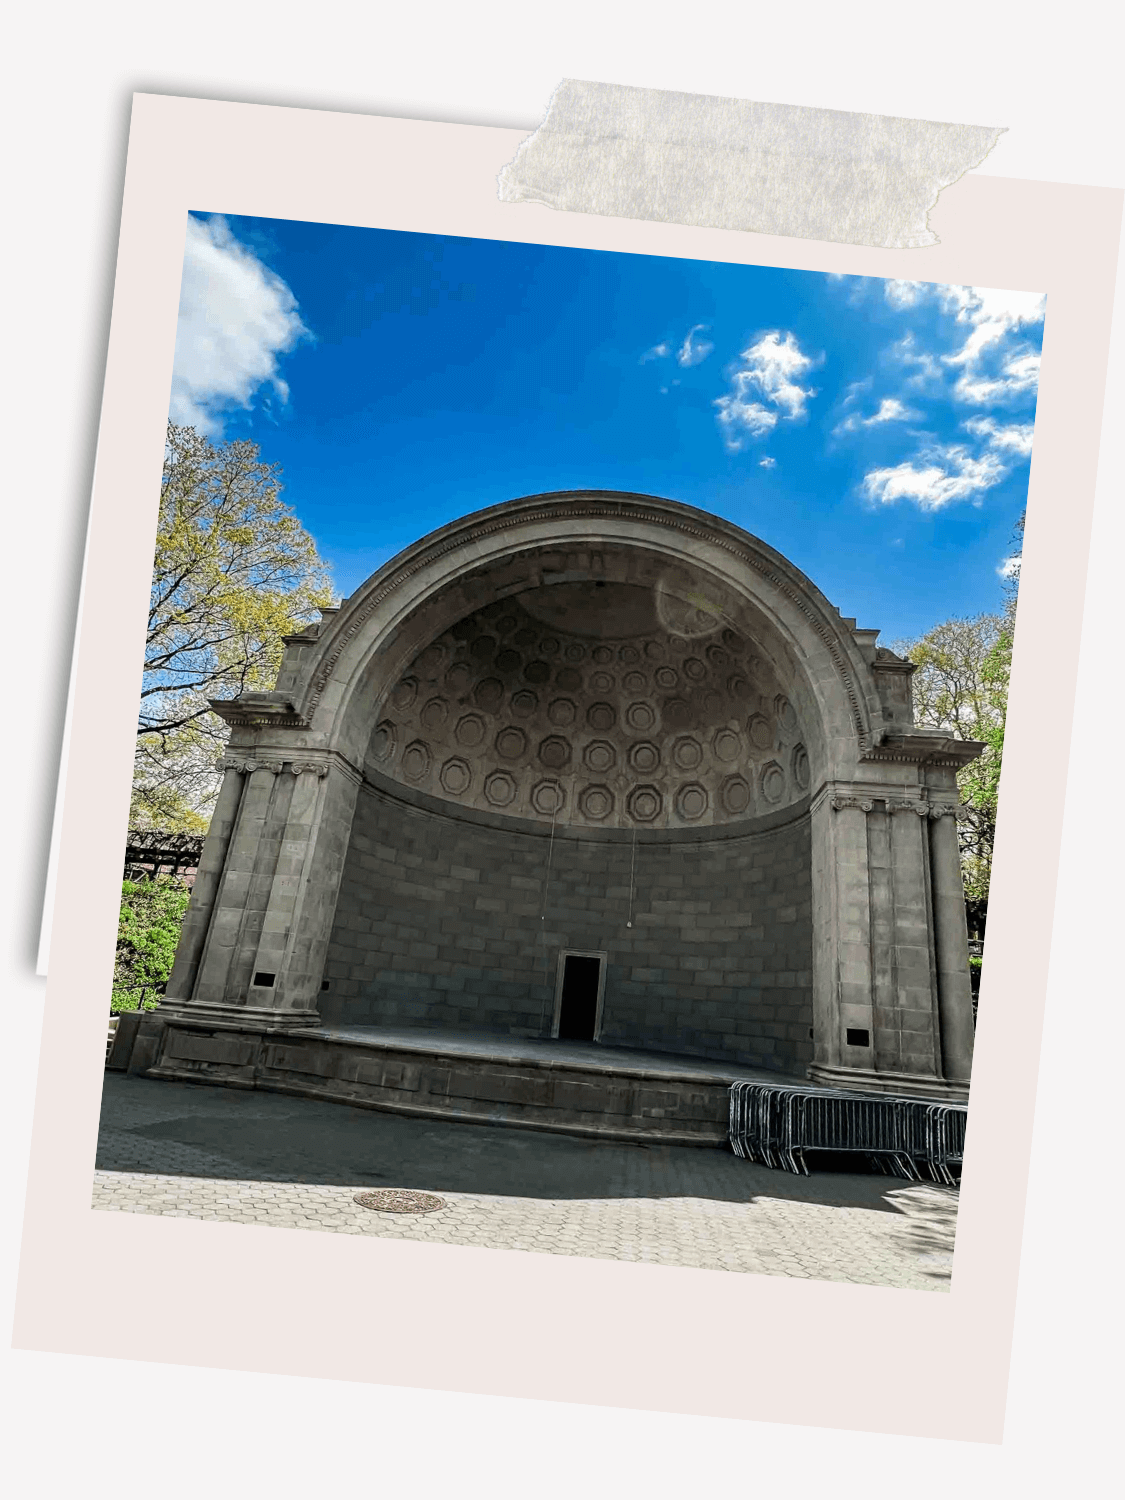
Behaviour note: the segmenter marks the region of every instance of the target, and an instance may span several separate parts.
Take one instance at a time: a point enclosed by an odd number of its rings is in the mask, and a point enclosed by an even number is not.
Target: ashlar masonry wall
[[[812,1057],[810,821],[801,809],[774,828],[707,838],[641,834],[635,845],[626,833],[597,837],[559,825],[553,837],[540,826],[502,827],[472,822],[367,786],[360,790],[325,972],[329,984],[318,1005],[326,1025],[435,1026],[535,1037],[550,1036],[559,952],[565,948],[607,953],[602,1043],[710,1057],[800,1075]]]

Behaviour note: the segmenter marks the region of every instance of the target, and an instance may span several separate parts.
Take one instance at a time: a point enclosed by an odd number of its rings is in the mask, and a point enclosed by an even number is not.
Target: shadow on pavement
[[[425,1190],[553,1200],[686,1197],[741,1203],[764,1197],[898,1213],[888,1194],[905,1186],[900,1180],[856,1171],[820,1170],[805,1178],[741,1161],[727,1149],[600,1142],[520,1128],[430,1121],[266,1092],[151,1080],[106,1073],[97,1162],[99,1170],[363,1187],[411,1187]]]

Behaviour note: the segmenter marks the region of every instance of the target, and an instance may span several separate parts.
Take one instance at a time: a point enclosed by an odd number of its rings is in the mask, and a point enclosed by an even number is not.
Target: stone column
[[[893,817],[886,809],[885,803],[879,803],[868,816],[868,840],[869,856],[874,1033],[872,1038],[874,1066],[896,1067],[901,1049],[901,1020],[897,999],[897,968],[896,961],[893,851],[892,847]]]
[[[262,926],[248,992],[248,1004],[284,1013],[288,1017],[315,1012],[323,959],[346,849],[342,848],[337,859],[325,859],[325,845],[333,842],[333,822],[341,822],[341,812],[349,814],[354,804],[354,784],[348,797],[349,782],[337,771],[329,784],[330,767],[326,761],[294,762],[290,768],[296,779]],[[312,962],[314,949],[322,952],[319,965]],[[317,923],[327,929],[321,934]]]
[[[898,1055],[887,1071],[928,1084],[941,1078],[940,1050],[926,827],[927,803],[919,798],[887,800],[891,829],[896,1023],[898,1032]]]
[[[871,1067],[874,1018],[872,970],[870,881],[868,859],[867,816],[875,804],[869,798],[831,793],[820,800],[813,809],[814,1056],[810,1077],[827,1079],[842,1069]],[[867,1044],[861,1045],[854,1033],[866,1034]]]
[[[839,928],[837,942],[838,999],[837,1041],[842,1066],[869,1070],[873,1065],[874,1012],[871,937],[871,901],[867,822],[874,803],[867,798],[834,797],[831,804],[836,816],[836,872]]]
[[[836,786],[813,807],[814,968],[815,1060],[807,1072],[811,1080],[831,1087],[925,1097],[963,1096],[965,1074],[943,1071],[946,1031],[955,1040],[964,1035],[956,957],[960,950],[966,1002],[968,997],[967,950],[962,910],[958,951],[954,899],[960,902],[960,883],[952,890],[950,871],[957,872],[955,838],[952,842],[952,865],[945,851],[935,889],[931,885],[930,803],[921,796],[898,795]],[[942,984],[950,991],[951,1020],[947,1028],[939,998]]]
[[[348,852],[361,775],[340,759],[332,763],[324,780],[317,783],[319,790],[315,819],[315,835],[306,846],[304,877],[297,888],[283,970],[282,1000],[286,1007],[317,1006],[344,867]]]
[[[204,948],[243,791],[244,778],[241,760],[223,760],[224,777],[215,809],[204,843],[171,974],[166,989],[166,998],[189,1001],[193,993],[200,961]]]
[[[273,1028],[318,1025],[317,996],[347,847],[359,778],[351,768],[324,756],[292,761],[250,759],[240,763],[246,780],[205,937],[192,934],[193,952],[199,950],[191,994],[177,993],[163,1007],[166,1019],[197,1020],[212,1024]],[[184,954],[184,973],[193,957]]]
[[[929,809],[929,827],[942,1069],[946,1079],[967,1085],[970,1077],[974,1038],[966,915],[956,827],[956,805],[934,804]]]
[[[238,1000],[237,967],[248,929],[252,934],[262,915],[260,905],[255,911],[255,897],[261,902],[262,877],[271,878],[269,835],[276,780],[284,768],[281,761],[248,759],[242,763],[246,781],[192,995],[192,1005],[222,1006]]]

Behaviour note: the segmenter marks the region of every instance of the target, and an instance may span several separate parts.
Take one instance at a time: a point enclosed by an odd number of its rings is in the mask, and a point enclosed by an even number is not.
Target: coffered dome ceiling
[[[713,825],[760,816],[799,801],[809,789],[809,760],[797,714],[775,672],[746,638],[684,601],[632,583],[586,581],[535,588],[467,615],[423,649],[385,697],[369,750],[369,764],[390,780],[462,806],[510,816],[599,827],[666,828]]]

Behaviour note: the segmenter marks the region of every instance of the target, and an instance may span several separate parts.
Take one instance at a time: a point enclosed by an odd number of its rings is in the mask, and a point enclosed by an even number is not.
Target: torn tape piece
[[[556,88],[543,123],[498,175],[501,201],[538,203],[558,210],[738,230],[884,248],[919,248],[939,243],[926,220],[941,191],[984,160],[1006,127],[971,126],[648,89],[567,79]]]

